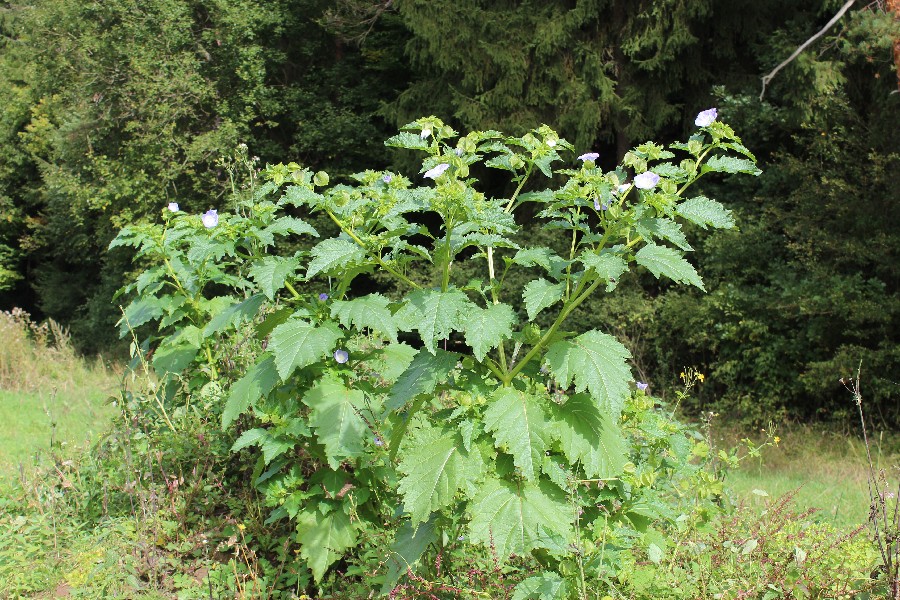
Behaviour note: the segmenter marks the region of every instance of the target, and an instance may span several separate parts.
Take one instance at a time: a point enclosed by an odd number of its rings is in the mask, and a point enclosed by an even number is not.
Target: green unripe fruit
[[[323,187],[328,185],[329,181],[329,177],[327,173],[323,171],[318,171],[313,178],[313,182],[315,186],[319,187]]]

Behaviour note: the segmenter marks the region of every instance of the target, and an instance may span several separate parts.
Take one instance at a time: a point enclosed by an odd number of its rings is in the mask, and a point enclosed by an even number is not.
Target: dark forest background
[[[601,165],[611,169],[629,148],[650,138],[663,143],[688,136],[698,111],[714,106],[760,159],[761,177],[706,182],[705,191],[734,210],[740,230],[726,233],[689,232],[708,294],[636,277],[622,284],[618,294],[585,308],[575,329],[589,320],[619,336],[633,349],[637,373],[663,395],[675,388],[684,367],[695,367],[707,376],[688,409],[720,411],[750,423],[779,419],[847,421],[856,410],[838,378],[855,374],[860,364],[870,416],[886,425],[900,425],[900,93],[900,12],[891,2],[855,3],[837,24],[775,76],[760,100],[760,79],[830,20],[844,3],[830,0],[761,0],[741,4],[724,0],[481,0],[340,0],[38,0],[0,3],[0,309],[18,307],[65,324],[84,353],[116,353],[118,306],[111,299],[133,270],[128,253],[105,251],[118,229],[131,222],[157,218],[170,200],[193,212],[231,206],[234,149],[243,141],[262,164],[295,161],[339,179],[365,168],[409,168],[411,157],[382,146],[401,124],[432,113],[462,130],[495,128],[515,135],[545,122],[583,151],[598,151]],[[509,191],[486,179],[485,190],[499,197]]]

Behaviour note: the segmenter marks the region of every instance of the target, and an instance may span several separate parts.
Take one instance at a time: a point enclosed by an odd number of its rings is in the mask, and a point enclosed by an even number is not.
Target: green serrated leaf
[[[412,399],[421,394],[429,394],[433,392],[438,384],[446,381],[460,357],[459,354],[438,349],[432,354],[424,349],[420,349],[408,367],[391,389],[386,406],[388,412],[395,411],[405,406]]]
[[[235,326],[242,321],[254,318],[265,300],[263,294],[254,294],[248,298],[231,306],[225,310],[217,312],[203,330],[203,336],[204,338],[221,331],[225,329],[229,326]]]
[[[484,460],[477,444],[467,453],[457,432],[428,429],[418,432],[404,447],[403,457],[397,468],[406,475],[401,479],[398,489],[403,498],[405,511],[410,515],[413,525],[426,521],[431,513],[450,505],[458,491],[468,488],[470,484],[480,478],[485,468]]]
[[[286,281],[295,277],[295,273],[300,263],[298,258],[267,256],[253,264],[249,271],[249,275],[256,283],[258,287],[270,301],[274,300],[275,296],[284,286]]]
[[[404,522],[399,530],[387,560],[388,564],[388,572],[382,585],[381,594],[385,595],[389,594],[399,581],[401,577],[409,571],[415,572],[419,560],[429,545],[437,541],[437,531],[434,525],[434,516],[416,529],[409,521]]]
[[[711,171],[715,172],[736,173],[745,173],[754,175],[758,175],[762,172],[753,161],[746,159],[729,156],[714,156],[701,166],[701,172],[705,173]]]
[[[546,362],[555,379],[565,389],[574,381],[576,392],[587,390],[602,409],[614,418],[618,417],[626,399],[630,393],[628,384],[632,377],[627,362],[631,357],[628,349],[612,336],[593,330],[572,339],[557,342],[549,346],[546,356]]]
[[[314,506],[298,513],[296,526],[297,540],[301,545],[300,555],[305,559],[317,583],[321,581],[329,566],[341,558],[346,550],[356,545],[357,532],[349,516],[338,506],[325,515]]]
[[[634,255],[638,264],[647,268],[652,274],[658,278],[663,275],[677,282],[691,284],[705,291],[703,282],[693,266],[683,258],[680,252],[668,247],[651,244],[647,244]]]
[[[679,248],[684,251],[692,251],[693,249],[688,242],[681,228],[680,224],[667,218],[649,218],[640,220],[636,225],[637,232],[647,240],[660,239],[670,242]]]
[[[406,371],[412,362],[417,352],[416,349],[403,343],[390,344],[381,349],[369,362],[373,370],[384,380],[390,383],[396,382],[399,377]]]
[[[278,203],[280,205],[287,204],[300,207],[303,206],[316,207],[324,201],[323,196],[304,186],[298,185],[294,185],[285,189],[284,195]]]
[[[290,319],[273,330],[269,347],[274,356],[276,368],[282,380],[287,380],[296,368],[301,368],[317,362],[333,349],[337,341],[341,336],[340,330],[333,326],[324,326],[318,327],[299,319]]]
[[[129,328],[134,329],[146,323],[159,318],[163,315],[164,311],[163,307],[164,301],[151,295],[133,300],[125,309],[123,317],[119,320],[120,330],[120,337],[123,337],[129,333]]]
[[[282,217],[277,219],[260,232],[260,237],[270,245],[274,242],[274,235],[279,235],[296,234],[300,235],[305,234],[318,237],[319,235],[316,229],[301,219],[294,217]]]
[[[686,200],[676,206],[676,214],[692,222],[705,229],[709,226],[719,229],[732,229],[735,225],[732,213],[717,201],[701,196]]]
[[[451,289],[445,292],[437,290],[417,290],[409,294],[407,301],[395,315],[399,328],[404,331],[418,330],[423,344],[434,355],[437,342],[448,338],[453,331],[462,331],[465,327],[468,316],[475,306],[461,290]]]
[[[586,268],[591,268],[597,273],[599,277],[607,281],[606,291],[610,292],[615,289],[621,276],[628,270],[628,263],[619,255],[605,249],[598,254],[592,251],[586,251],[579,258]]]
[[[494,548],[498,557],[505,560],[510,554],[524,555],[536,548],[557,547],[556,542],[550,538],[558,535],[568,540],[572,534],[573,517],[572,508],[561,491],[548,481],[542,481],[538,484],[527,482],[516,484],[490,477],[480,488],[478,493],[468,507],[471,518],[469,525],[470,536],[473,542]]]
[[[396,135],[391,137],[384,142],[384,145],[390,147],[396,147],[417,150],[425,149],[429,148],[430,144],[427,140],[422,138],[419,134],[404,131]]]
[[[259,444],[268,434],[267,430],[260,428],[256,428],[250,430],[244,431],[240,437],[235,441],[231,448],[232,453],[248,447]]]
[[[354,326],[358,329],[368,328],[386,335],[390,341],[396,344],[398,330],[393,315],[388,307],[390,300],[382,295],[376,293],[347,301],[334,301],[331,308],[331,317],[336,319],[346,328]]]
[[[552,283],[542,278],[530,282],[524,287],[523,296],[529,320],[533,320],[540,311],[560,301],[565,290],[565,285],[562,283]]]
[[[279,377],[272,354],[264,354],[257,363],[248,369],[244,376],[232,385],[229,396],[223,409],[222,418],[222,429],[226,429],[235,419],[248,409],[251,405],[262,397],[267,395],[279,383]]]
[[[474,354],[478,361],[483,361],[488,351],[498,346],[502,339],[509,339],[512,334],[512,328],[517,320],[514,310],[507,304],[492,304],[487,308],[473,307],[468,313],[464,329],[466,342],[472,349]]]
[[[602,410],[592,398],[585,394],[576,394],[569,397],[562,406],[552,405],[554,420],[549,429],[553,438],[559,441],[561,449],[571,463],[580,462],[588,478],[608,478],[620,475],[628,459],[628,451],[620,431],[611,418],[608,412]]]
[[[198,349],[196,345],[189,343],[184,343],[175,345],[167,345],[158,349],[153,355],[152,362],[154,369],[159,377],[163,377],[168,373],[178,375],[191,363],[198,353]]]
[[[517,585],[511,600],[560,600],[568,597],[568,582],[555,572],[544,572],[539,575],[530,577],[524,580]]]
[[[346,388],[341,380],[333,376],[324,376],[302,398],[302,402],[310,408],[309,424],[315,431],[319,441],[324,445],[328,462],[332,469],[338,469],[342,460],[360,456],[364,453],[366,437],[371,433],[362,415],[370,409],[366,404],[366,396],[362,391]]]
[[[344,238],[331,238],[322,241],[309,251],[313,259],[309,262],[306,278],[310,279],[320,273],[329,274],[345,269],[349,266],[364,261],[366,253],[360,246],[351,240]]]
[[[545,453],[549,447],[550,439],[545,411],[537,400],[520,391],[504,387],[491,396],[490,404],[484,415],[485,429],[493,435],[496,447],[506,446],[508,453],[513,456],[514,463],[528,480],[534,481],[538,476]]]

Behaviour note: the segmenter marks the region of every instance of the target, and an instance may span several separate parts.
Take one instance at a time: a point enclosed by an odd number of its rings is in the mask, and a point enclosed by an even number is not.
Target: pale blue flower
[[[460,157],[463,155],[464,151],[462,148],[456,148],[455,151],[456,156]]]
[[[319,300],[324,302],[324,301],[328,300],[329,296],[327,293],[320,293],[318,296]]]
[[[594,202],[594,206],[595,210],[600,211],[605,211],[609,208],[608,204],[604,203],[601,204],[599,200],[595,198]]]
[[[710,108],[699,113],[695,120],[695,125],[699,127],[706,127],[712,124],[716,120],[717,116],[717,108]]]
[[[634,180],[635,187],[642,189],[651,189],[656,186],[660,179],[658,175],[652,172],[648,171],[647,172],[637,175]]]
[[[424,177],[427,178],[436,179],[444,173],[448,169],[450,165],[447,163],[441,163],[429,170],[424,173]]]
[[[588,152],[579,156],[577,160],[581,160],[585,162],[589,161],[593,162],[599,158],[599,153],[592,152]]]
[[[382,177],[382,181],[386,184],[390,184],[392,180],[392,175],[390,174],[386,174]]]
[[[177,213],[180,209],[178,203],[174,202],[170,202],[168,205],[168,210],[173,213]]]
[[[383,446],[384,443],[382,439],[378,436],[374,436],[374,444],[379,447]]]
[[[648,384],[644,382],[636,382],[636,386],[639,390],[643,391],[647,390],[649,384]]]
[[[219,218],[216,210],[211,209],[204,213],[201,218],[204,226],[208,229],[218,226]]]
[[[334,352],[334,360],[340,364],[344,364],[348,362],[349,358],[349,353],[345,350],[339,349]]]

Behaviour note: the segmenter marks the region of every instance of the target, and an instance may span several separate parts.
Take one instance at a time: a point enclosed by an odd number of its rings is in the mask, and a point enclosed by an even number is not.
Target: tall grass
[[[0,311],[0,390],[19,392],[36,392],[42,390],[56,389],[59,393],[72,393],[106,382],[112,377],[102,360],[84,361],[71,345],[69,331],[51,319],[39,324],[32,320],[30,314],[18,307],[8,311]]]
[[[762,490],[770,497],[779,497],[796,489],[795,503],[802,508],[813,508],[818,511],[815,518],[841,529],[854,527],[868,520],[871,501],[867,481],[867,456],[865,443],[860,434],[837,432],[806,425],[782,426],[778,432],[780,440],[779,446],[763,448],[760,459],[746,459],[737,470],[730,472],[726,482],[749,506],[762,509],[769,498],[753,491]],[[894,432],[882,432],[870,438],[872,456],[876,466],[889,468],[900,463],[900,437]],[[723,446],[733,442],[742,432],[727,431],[721,435]]]
[[[0,312],[0,442],[0,479],[11,476],[21,467],[33,464],[37,455],[49,450],[70,447],[105,429],[114,410],[104,402],[116,389],[115,373],[101,359],[85,360],[72,347],[67,330],[52,320],[39,324],[34,322],[28,313],[20,309]]]

